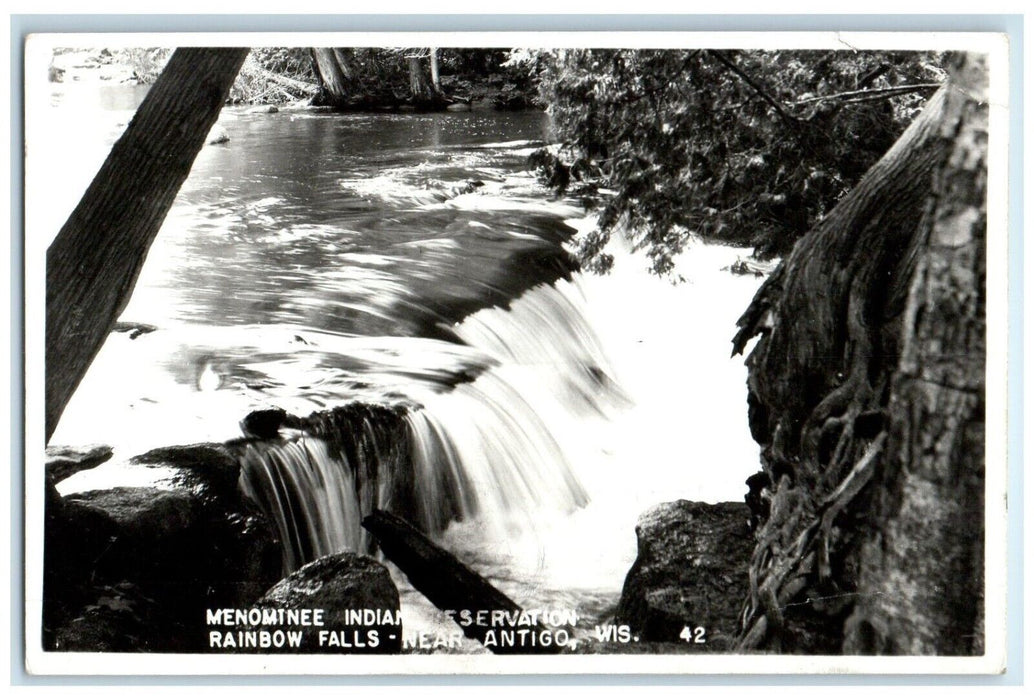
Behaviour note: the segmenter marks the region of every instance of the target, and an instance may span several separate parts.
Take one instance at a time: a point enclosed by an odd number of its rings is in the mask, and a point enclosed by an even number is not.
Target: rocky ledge
[[[53,650],[106,651],[197,651],[203,647],[206,606],[240,606],[255,600],[281,577],[280,546],[272,528],[254,505],[242,497],[237,487],[240,466],[224,445],[208,444],[159,449],[130,459],[128,465],[132,469],[155,470],[154,486],[113,488],[61,496],[49,480],[47,484],[44,581],[44,647]]]

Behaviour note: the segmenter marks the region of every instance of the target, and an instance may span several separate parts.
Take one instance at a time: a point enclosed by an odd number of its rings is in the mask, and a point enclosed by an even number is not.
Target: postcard
[[[35,34],[25,44],[26,667],[31,674],[245,674],[1000,673],[1005,670],[1006,488],[1006,453],[1008,54],[1004,35],[971,33],[420,33],[376,34]]]

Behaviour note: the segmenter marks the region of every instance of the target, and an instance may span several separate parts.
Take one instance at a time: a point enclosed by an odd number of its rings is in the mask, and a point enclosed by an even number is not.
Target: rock
[[[278,107],[274,105],[259,105],[246,110],[246,114],[272,114],[277,113],[280,111]]]
[[[329,653],[397,653],[401,650],[402,630],[399,620],[399,593],[386,568],[369,556],[346,552],[320,558],[308,564],[275,585],[254,606],[259,608],[290,609],[320,609],[324,611],[324,625],[320,627],[295,627],[303,632],[301,651]],[[351,611],[373,616],[373,624],[358,624],[348,616]],[[325,632],[322,646],[320,631]]]
[[[483,187],[485,183],[481,180],[469,179],[463,185],[456,188],[454,196],[457,196],[474,192]]]
[[[449,104],[446,108],[447,111],[454,112],[464,112],[471,111],[471,104],[466,102],[454,102],[456,103]]]
[[[226,129],[217,123],[212,128],[207,136],[206,143],[210,145],[216,145],[229,142],[230,138]]]
[[[750,512],[745,503],[708,504],[682,500],[659,505],[643,514],[637,524],[638,555],[626,578],[616,616],[617,624],[627,624],[642,641],[681,643],[691,652],[729,651],[739,632],[739,615],[748,593],[748,566],[754,542],[748,523]],[[693,643],[698,636],[707,641],[700,644]],[[692,637],[688,641],[679,635]]]
[[[46,451],[46,457],[45,468],[47,476],[56,484],[78,472],[94,468],[110,459],[113,454],[113,447],[105,445],[92,445],[80,447],[58,446],[47,446]]]
[[[284,409],[274,408],[253,411],[240,422],[241,431],[247,436],[262,439],[276,439],[279,435],[279,430],[287,418],[287,414]]]
[[[147,610],[160,611],[161,617],[146,616],[142,621],[142,648],[157,651],[201,651],[206,649],[205,616],[206,608],[247,606],[281,576],[281,551],[274,529],[238,488],[239,464],[223,445],[204,444],[158,449],[128,460],[122,468],[155,470],[154,486],[117,488],[72,494],[63,499],[48,488],[46,542],[44,610],[45,641],[50,649],[63,642],[88,651],[83,645],[96,643],[107,650],[107,628],[130,623],[122,616],[88,607],[101,589],[118,585],[134,585],[155,607],[138,606],[140,615]]]
[[[136,538],[149,540],[160,545],[165,538],[175,536],[192,526],[195,519],[193,495],[188,492],[146,487],[117,487],[112,489],[77,493],[68,497],[68,502],[103,512],[117,525],[119,539]]]
[[[144,596],[138,587],[127,582],[97,589],[95,597],[84,607],[78,616],[56,631],[48,648],[58,651],[113,652],[138,652],[155,650],[149,634],[150,621],[162,614],[156,609],[155,602]]]
[[[90,599],[95,596],[93,582],[96,578],[97,564],[117,537],[118,526],[105,512],[82,504],[64,501],[51,482],[46,487],[44,540],[43,603],[43,646],[48,649],[55,648],[56,633],[74,617],[79,614]]]
[[[156,331],[157,327],[149,324],[132,322],[117,322],[113,327],[112,332],[128,332],[130,339],[134,340],[139,336]]]
[[[163,477],[168,485],[190,489],[202,498],[212,495],[234,501],[239,499],[238,486],[240,466],[236,457],[225,445],[218,443],[203,443],[193,445],[158,448],[131,458],[128,463],[151,469],[163,469],[172,475]]]

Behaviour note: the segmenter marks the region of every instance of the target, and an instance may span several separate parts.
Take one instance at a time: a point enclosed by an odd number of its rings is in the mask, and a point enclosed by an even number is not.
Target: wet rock
[[[346,552],[323,557],[306,565],[271,588],[254,606],[260,608],[300,610],[323,610],[323,627],[283,627],[303,632],[302,651],[325,653],[398,653],[402,648],[402,624],[397,624],[400,601],[398,591],[385,567],[369,556]],[[368,618],[357,623],[350,615],[354,613]]]
[[[748,525],[749,510],[745,503],[708,504],[681,500],[658,505],[642,515],[637,524],[638,555],[626,578],[616,618],[617,624],[627,624],[641,641],[685,644],[688,651],[727,651],[739,633],[739,616],[748,592],[748,566],[754,541]]]
[[[153,332],[157,330],[156,326],[150,324],[134,322],[117,322],[113,327],[112,332],[128,333],[131,340],[135,340],[139,336]]]
[[[278,107],[274,105],[259,105],[246,110],[246,114],[272,114],[277,113],[280,111]]]
[[[117,487],[112,489],[77,493],[66,499],[72,504],[103,512],[117,525],[120,539],[141,538],[160,544],[164,538],[177,535],[191,527],[196,517],[194,496],[188,492],[167,490],[147,487]]]
[[[206,139],[206,144],[213,145],[223,144],[230,141],[229,135],[225,128],[218,124],[216,124],[211,129]]]
[[[205,609],[212,607],[240,607],[250,604],[281,576],[280,544],[270,524],[238,490],[239,465],[223,445],[204,444],[160,449],[135,457],[122,466],[128,469],[156,470],[152,486],[116,488],[71,494],[64,498],[48,488],[45,546],[44,638],[50,649],[62,643],[82,649],[93,640],[105,649],[114,648],[109,636],[131,622],[120,611],[90,608],[104,589],[117,585],[132,585],[156,607],[137,606],[137,614],[144,615],[142,648],[160,651],[202,651],[205,647]],[[146,611],[160,611],[160,618]]]
[[[221,497],[234,501],[238,499],[237,489],[241,468],[236,457],[225,445],[218,443],[202,443],[193,445],[158,448],[129,459],[130,464],[152,469],[162,468],[173,475],[161,478],[167,485],[189,489],[202,497]]]
[[[105,445],[90,445],[81,447],[59,446],[47,446],[46,451],[46,457],[45,468],[47,476],[56,484],[78,472],[94,468],[110,459],[113,454],[113,447]]]
[[[456,188],[455,195],[457,196],[474,192],[483,187],[485,183],[483,181],[471,179],[464,182],[464,184]]]
[[[278,408],[253,411],[240,422],[241,431],[247,436],[262,439],[276,439],[279,435],[279,429],[284,423],[288,416],[285,410]]]
[[[454,112],[464,112],[471,111],[471,104],[467,102],[454,102],[456,103],[449,104],[446,108],[447,111]]]

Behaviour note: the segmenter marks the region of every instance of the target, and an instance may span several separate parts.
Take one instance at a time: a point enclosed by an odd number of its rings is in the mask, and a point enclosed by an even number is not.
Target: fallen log
[[[481,643],[496,654],[544,654],[559,653],[560,648],[551,644],[527,643],[504,644],[491,642],[501,638],[501,632],[514,630],[516,639],[539,640],[548,629],[539,624],[519,624],[503,627],[492,624],[494,611],[505,612],[510,620],[521,617],[522,608],[481,576],[466,566],[450,553],[437,545],[403,519],[381,510],[376,510],[362,520],[362,526],[375,536],[384,555],[404,572],[412,585],[441,610],[452,616],[459,623],[464,635]],[[463,610],[472,614],[466,619],[456,619]],[[478,616],[478,611],[489,611],[485,616]]]
[[[319,86],[315,84],[281,75],[268,70],[262,69],[263,76],[269,81],[302,93],[309,95],[313,95],[319,91]]]

